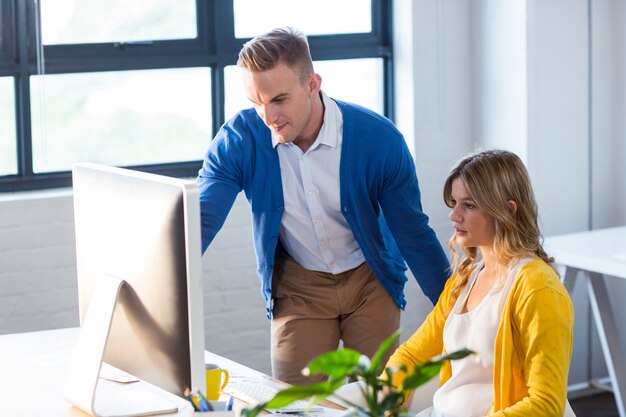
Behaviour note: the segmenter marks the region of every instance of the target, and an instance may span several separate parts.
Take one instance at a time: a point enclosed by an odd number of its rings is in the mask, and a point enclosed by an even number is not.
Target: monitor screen
[[[182,396],[185,388],[204,387],[204,330],[199,201],[197,188],[193,182],[129,170],[92,164],[76,164],[73,169],[73,187],[79,303],[82,324],[97,282],[113,277],[124,281],[114,311],[104,354],[104,361],[124,371],[177,395]]]

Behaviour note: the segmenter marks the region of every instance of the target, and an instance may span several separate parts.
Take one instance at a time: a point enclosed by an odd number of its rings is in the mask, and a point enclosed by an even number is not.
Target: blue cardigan
[[[405,259],[426,296],[435,304],[443,288],[449,273],[449,262],[434,232],[428,224],[428,218],[422,211],[420,193],[414,163],[402,135],[389,120],[367,109],[348,103],[337,101],[343,116],[343,138],[340,171],[340,198],[343,213],[368,264],[382,285],[401,309],[406,305],[403,290],[406,280]],[[278,154],[271,141],[271,133],[252,108],[240,112],[223,126],[211,143],[198,176],[201,210],[202,248],[204,252],[223,225],[238,193],[243,190],[251,206],[254,244],[258,267],[268,318],[272,317],[272,288],[271,281],[284,203]]]

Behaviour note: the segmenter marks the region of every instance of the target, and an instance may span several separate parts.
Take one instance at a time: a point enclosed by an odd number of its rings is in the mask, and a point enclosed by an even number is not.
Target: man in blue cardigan
[[[290,383],[312,382],[317,378],[301,376],[301,371],[314,356],[338,348],[339,341],[371,357],[380,343],[399,327],[400,309],[404,308],[405,260],[425,293],[435,304],[447,278],[449,263],[422,209],[414,163],[402,135],[388,119],[359,106],[331,99],[321,91],[321,77],[314,72],[306,36],[293,28],[280,28],[250,40],[240,51],[238,65],[243,71],[246,92],[254,108],[242,111],[224,125],[211,143],[198,177],[201,194],[202,246],[205,251],[223,224],[238,193],[243,190],[251,206],[254,242],[260,280],[272,334],[272,368],[275,377]]]

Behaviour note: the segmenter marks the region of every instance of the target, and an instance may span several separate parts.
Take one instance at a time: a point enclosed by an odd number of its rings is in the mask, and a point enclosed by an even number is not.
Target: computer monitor
[[[105,336],[88,336],[89,340],[105,338],[104,361],[143,380],[182,397],[184,388],[205,387],[204,346],[204,329],[199,202],[198,190],[193,182],[130,170],[94,164],[76,164],[73,168],[73,188],[79,304],[81,324],[85,333],[84,322],[90,308],[100,310],[92,313],[95,332],[109,330]],[[97,292],[106,301],[97,304],[108,304],[113,313],[107,313],[106,308],[90,306]],[[105,293],[117,292],[116,300]],[[113,282],[123,282],[117,290]],[[105,329],[109,315],[110,329]],[[82,350],[97,350],[91,346]]]

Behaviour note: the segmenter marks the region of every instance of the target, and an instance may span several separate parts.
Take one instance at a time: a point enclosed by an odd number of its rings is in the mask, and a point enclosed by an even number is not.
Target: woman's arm
[[[424,322],[410,338],[396,349],[387,363],[386,367],[396,367],[401,365],[405,365],[410,369],[416,365],[422,363],[443,352],[443,328],[447,317],[449,313],[449,308],[451,293],[455,286],[456,275],[448,280],[442,293],[437,303]],[[392,381],[394,386],[399,386],[407,375],[401,372],[396,372]]]

